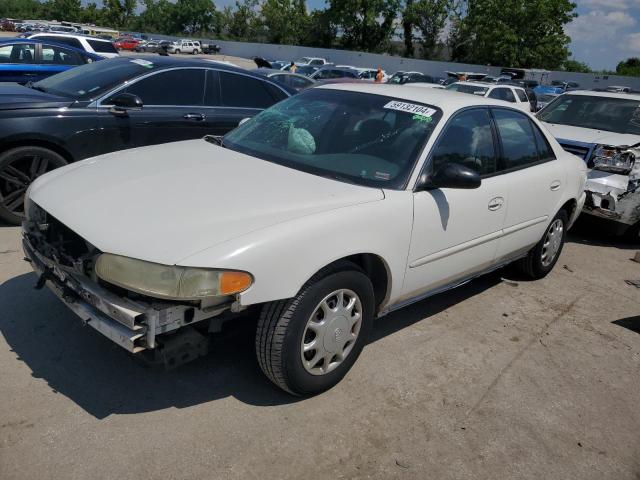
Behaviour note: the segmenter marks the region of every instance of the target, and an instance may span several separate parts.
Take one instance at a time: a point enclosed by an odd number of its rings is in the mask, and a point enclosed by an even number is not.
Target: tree
[[[43,5],[37,0],[0,0],[0,18],[11,18],[24,19],[41,18],[43,15]]]
[[[465,61],[476,63],[526,68],[535,67],[551,69],[557,69],[568,59],[570,38],[564,33],[564,26],[577,16],[575,12],[576,5],[569,0],[467,0],[465,9],[466,15],[461,19],[460,31],[468,43]]]
[[[202,32],[209,32],[217,29],[216,24],[219,20],[215,5],[212,0],[177,0],[174,11],[176,28],[178,31],[191,33]]]
[[[134,15],[137,5],[137,0],[103,0],[103,16],[104,20],[109,26],[116,27],[120,27],[125,26]]]
[[[305,28],[308,22],[308,17],[305,4],[303,0],[265,0],[261,9],[262,20],[265,30],[267,41],[271,43],[288,44],[298,44],[303,36]]]
[[[445,25],[451,5],[451,0],[406,0],[405,7],[403,13],[403,25],[405,44],[405,54],[412,57],[414,52],[413,43],[413,32],[415,28],[420,34],[419,38],[422,48],[422,56],[425,58],[431,58],[435,55],[440,43],[439,36]]]
[[[640,58],[633,57],[621,62],[617,65],[616,70],[616,74],[620,75],[631,76],[640,76]]]
[[[568,72],[592,73],[592,71],[589,66],[585,63],[574,60],[567,60],[562,64],[562,69]]]
[[[400,0],[329,0],[329,12],[334,22],[343,33],[339,40],[342,47],[350,49],[375,52],[386,50],[395,27],[394,23],[400,6]]]
[[[48,18],[60,21],[65,21],[78,22],[82,20],[82,6],[80,0],[50,0],[42,6],[45,11]]]
[[[235,9],[228,6],[223,10],[223,21],[227,28],[227,32],[231,38],[238,40],[245,40],[254,39],[254,35],[257,31],[259,26],[259,19],[256,10],[258,4],[257,0],[243,0],[243,2],[236,0]]]
[[[301,36],[301,45],[320,47],[323,48],[333,48],[337,35],[337,26],[334,22],[330,13],[326,10],[315,10],[309,15],[306,26]]]
[[[132,24],[133,28],[139,31],[148,32],[170,34],[179,33],[179,28],[176,21],[176,5],[168,0],[143,0],[145,8]]]

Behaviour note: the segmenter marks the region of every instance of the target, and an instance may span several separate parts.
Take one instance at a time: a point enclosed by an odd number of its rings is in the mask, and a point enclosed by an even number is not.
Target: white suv
[[[299,396],[317,393],[332,387],[347,373],[366,344],[374,319],[514,261],[525,275],[538,280],[550,272],[559,258],[567,231],[583,204],[586,167],[579,158],[564,151],[535,118],[501,102],[439,90],[361,83],[314,87],[279,103],[242,124],[228,135],[115,152],[59,168],[36,179],[26,196],[23,246],[32,266],[57,295],[90,326],[131,352],[154,351],[169,364],[181,361],[188,345],[201,345],[207,332],[217,331],[223,322],[233,322],[243,310],[259,315],[255,340],[257,357],[262,370],[278,386]]]
[[[118,52],[111,40],[76,34],[64,33],[43,32],[30,35],[27,38],[36,38],[42,40],[47,40],[71,46],[107,58],[114,58],[119,56]]]
[[[492,99],[505,101],[513,104],[513,106],[526,112],[533,112],[532,105],[524,88],[518,86],[501,84],[493,84],[481,82],[464,81],[466,82],[456,82],[446,87],[447,90],[457,91],[463,93],[468,93]]]
[[[184,40],[180,41],[171,43],[168,48],[168,52],[178,54],[182,53],[197,54],[202,52],[201,44],[197,41]]]

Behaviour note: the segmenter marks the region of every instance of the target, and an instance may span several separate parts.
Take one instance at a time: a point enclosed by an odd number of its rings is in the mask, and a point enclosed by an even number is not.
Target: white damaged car
[[[207,331],[216,331],[221,323],[234,320],[243,310],[259,310],[255,347],[261,369],[277,386],[297,395],[310,395],[333,387],[351,368],[366,343],[374,318],[515,261],[529,278],[543,278],[558,261],[567,230],[582,207],[586,167],[580,159],[564,151],[535,118],[501,102],[453,92],[388,85],[342,84],[311,89],[276,105],[248,121],[222,139],[215,137],[117,152],[71,164],[40,177],[32,185],[26,197],[23,246],[28,260],[39,275],[38,287],[47,284],[83,321],[131,352],[156,352],[169,364],[184,359]]]
[[[640,161],[636,160],[640,155],[640,95],[620,93],[585,91],[570,91],[559,97],[538,113],[538,117],[558,140],[564,149],[579,156],[587,163],[590,170],[586,187],[587,197],[583,212],[604,221],[614,233],[638,236],[640,229]]]

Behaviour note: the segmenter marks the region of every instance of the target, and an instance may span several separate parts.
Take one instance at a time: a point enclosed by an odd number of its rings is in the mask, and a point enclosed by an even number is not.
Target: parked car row
[[[131,353],[151,356],[173,366],[205,352],[206,334],[245,314],[257,313],[256,352],[261,369],[274,384],[295,395],[313,395],[332,387],[350,370],[364,347],[374,319],[507,264],[515,264],[527,278],[542,278],[554,268],[571,225],[582,211],[637,235],[640,228],[640,97],[627,93],[565,91],[534,116],[526,88],[507,81],[459,81],[448,85],[417,81],[420,72],[401,72],[400,81],[377,84],[350,76],[317,80],[290,71],[260,68],[251,72],[213,61],[162,56],[130,56],[94,61],[26,85],[0,83],[0,219],[23,225],[25,256],[39,276],[38,287],[46,285],[86,323]],[[317,72],[351,68],[324,63]]]

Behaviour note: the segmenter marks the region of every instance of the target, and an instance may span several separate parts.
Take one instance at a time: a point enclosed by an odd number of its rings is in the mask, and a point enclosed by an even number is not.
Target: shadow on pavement
[[[605,228],[603,229],[601,224],[593,220],[582,215],[568,233],[567,241],[574,243],[593,246],[613,247],[626,250],[640,250],[640,240],[636,239],[631,239],[623,235],[615,235]]]
[[[625,328],[634,332],[640,334],[640,316],[635,316],[629,317],[613,321],[612,323]]]
[[[33,377],[45,380],[52,390],[65,395],[90,414],[100,419],[113,414],[127,414],[160,410],[172,407],[184,408],[231,396],[245,403],[258,406],[267,406],[291,403],[302,400],[279,390],[263,375],[255,358],[254,345],[255,320],[245,320],[212,337],[209,355],[171,371],[143,366],[125,351],[92,329],[84,326],[49,290],[33,291],[36,275],[29,273],[11,279],[0,286],[0,331],[15,354],[32,372]],[[448,308],[495,285],[500,282],[500,274],[494,273],[476,280],[462,287],[415,304],[376,321],[371,340],[373,342]]]

